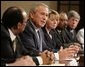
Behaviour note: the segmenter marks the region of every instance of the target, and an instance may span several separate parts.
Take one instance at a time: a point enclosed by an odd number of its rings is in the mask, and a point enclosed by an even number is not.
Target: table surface
[[[54,63],[56,64],[44,65],[38,65],[41,66],[65,66],[65,64],[58,64]]]

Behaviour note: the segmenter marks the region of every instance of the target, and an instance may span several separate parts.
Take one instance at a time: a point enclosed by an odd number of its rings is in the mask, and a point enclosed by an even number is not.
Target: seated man
[[[43,33],[41,27],[43,27],[46,23],[48,16],[49,11],[48,6],[42,3],[40,3],[36,4],[31,10],[30,8],[29,17],[25,30],[23,31],[24,32],[19,34],[22,42],[24,46],[28,51],[30,56],[39,56],[39,54],[45,50],[49,50],[51,49],[47,47],[45,42],[44,39]]]
[[[74,42],[72,43],[77,42],[78,44],[78,41],[76,37],[76,30],[75,30],[80,20],[80,15],[78,14],[79,13],[73,10],[70,10],[67,15],[68,17],[67,25],[66,30],[67,28],[68,34],[70,36],[68,36],[71,42]]]

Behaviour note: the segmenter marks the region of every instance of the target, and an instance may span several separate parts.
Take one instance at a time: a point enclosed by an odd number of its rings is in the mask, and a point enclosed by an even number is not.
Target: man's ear
[[[32,10],[29,14],[29,18],[33,18],[34,14],[34,12]]]
[[[21,27],[21,23],[19,22],[17,25],[17,29],[19,29]]]

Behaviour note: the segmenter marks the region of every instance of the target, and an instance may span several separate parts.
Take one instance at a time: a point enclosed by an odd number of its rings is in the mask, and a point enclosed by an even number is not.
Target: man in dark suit
[[[25,47],[29,52],[29,55],[34,56],[39,56],[40,53],[47,49],[49,49],[46,45],[44,41],[44,38],[43,33],[41,29],[41,27],[43,27],[46,23],[46,22],[48,15],[49,10],[47,5],[41,3],[39,4],[38,4],[33,8],[30,10],[29,15],[29,19],[25,29],[23,33],[20,34],[20,37]]]
[[[28,52],[24,47],[22,44],[22,43],[18,35],[21,31],[22,33],[25,28],[27,20],[27,15],[25,11],[21,8],[15,7],[16,6],[12,7],[11,7],[6,10],[3,15],[1,25],[1,64],[2,66],[6,65],[7,66],[28,66],[32,65],[36,66],[34,65],[39,65],[39,59],[37,58],[41,58],[42,60],[42,64],[47,64],[51,63],[49,59],[51,59],[52,62],[52,59],[50,58],[51,56],[48,58],[46,53],[48,53],[48,51],[43,52],[40,57],[36,58],[37,57],[32,57],[28,56],[29,53]],[[49,51],[49,55],[51,54]]]
[[[76,11],[72,10],[68,12],[68,17],[67,28],[66,29],[68,30],[68,34],[71,36],[69,37],[72,42],[78,42],[76,36],[76,30],[75,30],[80,20],[80,16]]]

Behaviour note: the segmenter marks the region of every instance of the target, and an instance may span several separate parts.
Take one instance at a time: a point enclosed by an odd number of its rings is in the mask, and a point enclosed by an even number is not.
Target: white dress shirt
[[[83,28],[79,30],[77,34],[77,40],[81,43],[83,48],[84,48],[84,28]]]

